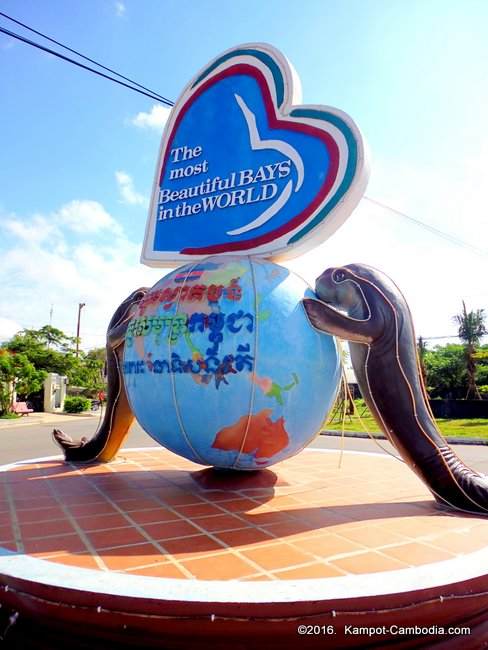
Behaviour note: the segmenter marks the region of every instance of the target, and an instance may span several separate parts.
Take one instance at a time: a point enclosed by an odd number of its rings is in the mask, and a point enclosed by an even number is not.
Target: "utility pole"
[[[53,304],[51,304],[50,313],[49,327],[51,328],[52,326],[53,308]],[[47,344],[47,348],[50,349],[51,339],[51,333],[50,331]]]
[[[81,311],[82,309],[85,305],[85,303],[79,303],[78,308],[77,330],[76,339],[76,357],[80,356],[79,355],[79,351],[80,331],[80,323]]]

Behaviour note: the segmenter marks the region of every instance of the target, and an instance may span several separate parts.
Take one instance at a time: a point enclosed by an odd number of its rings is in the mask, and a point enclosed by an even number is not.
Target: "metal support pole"
[[[78,308],[77,330],[76,339],[76,357],[80,356],[79,355],[79,351],[80,331],[80,323],[81,311],[82,309],[85,305],[85,303],[79,303]]]

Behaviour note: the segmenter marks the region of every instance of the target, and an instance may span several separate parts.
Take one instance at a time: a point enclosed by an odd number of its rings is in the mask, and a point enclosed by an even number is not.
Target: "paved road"
[[[54,422],[44,423],[29,423],[25,417],[20,424],[8,424],[2,423],[0,430],[0,465],[19,460],[59,454],[59,449],[54,443],[51,436]],[[55,421],[55,426],[63,430],[74,438],[79,438],[84,435],[90,437],[97,427],[98,418],[94,416],[88,418],[74,417],[68,418],[60,416],[59,423]],[[475,469],[488,474],[488,446],[468,445],[455,445],[455,450],[466,463]],[[155,446],[156,444],[141,428],[138,424],[134,424],[125,446],[134,447]],[[373,441],[363,439],[345,438],[344,443],[344,449],[374,453],[384,453]],[[341,439],[337,437],[319,436],[312,445],[313,447],[335,449],[341,449]],[[393,453],[393,449],[386,441],[381,441],[381,446]]]

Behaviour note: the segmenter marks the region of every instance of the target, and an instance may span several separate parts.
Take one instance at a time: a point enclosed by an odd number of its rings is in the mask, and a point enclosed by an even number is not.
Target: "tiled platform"
[[[441,514],[427,491],[409,470],[388,459],[347,453],[339,470],[337,453],[305,453],[275,468],[256,474],[235,475],[201,468],[162,449],[126,452],[115,462],[107,465],[76,467],[57,460],[20,464],[2,475],[0,543],[5,548],[58,563],[92,569],[171,578],[214,580],[274,580],[331,577],[400,569],[448,559],[488,546],[488,519]]]
[[[439,509],[422,483],[401,463],[385,456],[351,453],[307,451],[273,468],[256,473],[237,474],[201,468],[160,448],[123,451],[117,461],[105,465],[77,466],[54,459],[20,463],[0,472],[0,546],[7,550],[0,558],[0,579],[13,593],[25,579],[56,589],[83,591],[90,602],[89,594],[102,594],[120,598],[148,598],[170,602],[254,604],[255,609],[280,604],[289,610],[296,600],[298,617],[304,615],[307,601],[335,603],[334,618],[353,599],[392,599],[425,590],[428,595],[448,584],[481,583],[488,589],[488,518],[450,513]],[[42,600],[38,587],[31,592]]]

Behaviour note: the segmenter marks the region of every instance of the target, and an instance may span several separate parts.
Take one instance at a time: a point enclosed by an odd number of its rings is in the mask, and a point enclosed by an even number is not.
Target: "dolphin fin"
[[[354,319],[340,312],[321,301],[311,298],[304,298],[302,302],[308,318],[313,328],[321,332],[336,336],[343,339],[359,343],[370,343],[372,339],[367,322]]]

